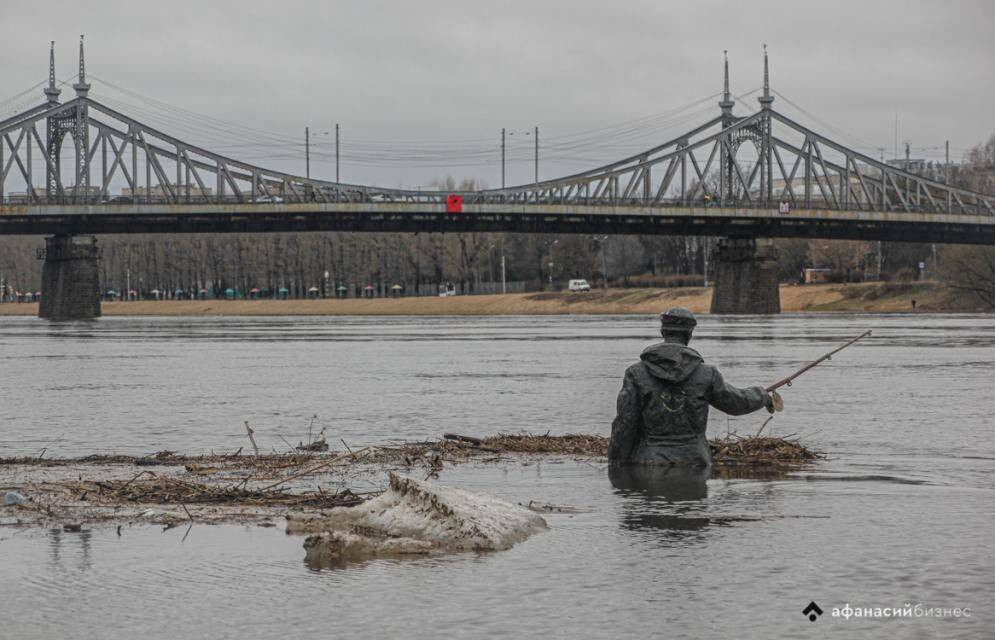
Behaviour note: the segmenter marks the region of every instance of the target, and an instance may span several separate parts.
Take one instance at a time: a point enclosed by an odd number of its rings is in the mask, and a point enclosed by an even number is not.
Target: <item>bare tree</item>
[[[972,294],[988,308],[995,309],[995,247],[948,246],[943,249],[940,271],[940,275],[947,285],[956,290]]]

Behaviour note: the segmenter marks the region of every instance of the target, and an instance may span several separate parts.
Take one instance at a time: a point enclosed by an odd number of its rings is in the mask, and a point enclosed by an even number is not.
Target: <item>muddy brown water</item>
[[[340,569],[306,566],[301,541],[275,528],[197,525],[163,531],[157,527],[94,528],[78,533],[0,526],[0,598],[5,612],[0,638],[75,638],[466,637],[991,637],[995,484],[995,317],[978,315],[788,315],[775,318],[703,318],[694,346],[738,385],[772,381],[868,327],[876,334],[802,378],[784,394],[788,409],[767,427],[829,454],[829,459],[782,480],[709,480],[693,476],[647,477],[609,474],[603,465],[573,460],[462,466],[443,471],[439,480],[517,501],[574,506],[571,512],[545,514],[551,528],[508,551],[403,561],[381,560]],[[651,317],[345,318],[106,318],[93,324],[60,324],[0,317],[0,385],[3,389],[0,455],[72,456],[103,452],[143,454],[167,448],[192,453],[234,450],[246,444],[242,420],[252,421],[261,448],[281,449],[306,437],[310,416],[318,414],[313,428],[354,445],[436,437],[446,431],[482,436],[501,431],[608,433],[621,372],[655,336]],[[971,618],[833,618],[833,607],[900,607],[906,604],[971,609]],[[764,415],[730,419],[714,411],[709,434],[756,431]],[[826,613],[813,623],[800,612],[813,599]]]

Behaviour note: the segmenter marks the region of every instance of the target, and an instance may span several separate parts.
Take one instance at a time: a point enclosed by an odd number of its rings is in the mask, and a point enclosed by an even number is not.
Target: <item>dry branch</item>
[[[255,455],[257,456],[259,455],[259,451],[253,436],[254,432],[247,420],[244,423],[248,438],[253,448]]]

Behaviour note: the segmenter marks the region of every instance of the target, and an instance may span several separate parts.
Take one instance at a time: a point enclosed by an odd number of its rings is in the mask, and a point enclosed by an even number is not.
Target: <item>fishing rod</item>
[[[779,381],[765,388],[767,392],[774,392],[779,388],[785,386],[791,386],[793,380],[797,378],[809,370],[815,367],[826,360],[830,360],[833,355],[862,339],[871,335],[871,330],[868,330],[837,348],[814,361],[806,365],[794,373]]]

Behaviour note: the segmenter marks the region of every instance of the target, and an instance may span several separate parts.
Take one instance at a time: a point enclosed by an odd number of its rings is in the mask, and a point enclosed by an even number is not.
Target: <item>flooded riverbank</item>
[[[71,630],[79,637],[123,638],[135,635],[237,638],[331,634],[349,637],[646,636],[841,637],[920,636],[977,637],[991,624],[992,544],[995,450],[989,423],[995,407],[989,384],[995,369],[995,326],[989,316],[785,316],[774,318],[703,318],[694,345],[736,385],[770,383],[864,329],[874,329],[874,339],[855,346],[784,391],[787,408],[764,431],[797,438],[829,456],[815,466],[780,478],[622,477],[600,464],[569,459],[515,460],[445,467],[436,482],[492,495],[514,504],[542,503],[570,508],[543,514],[549,529],[501,553],[464,553],[409,561],[375,560],[343,570],[306,565],[300,539],[274,527],[223,525],[94,527],[82,532],[0,527],[5,573],[0,595],[14,612],[4,625],[11,637],[47,637]],[[651,317],[393,318],[109,318],[89,324],[49,324],[26,318],[0,318],[0,382],[9,391],[0,446],[2,456],[79,456],[102,452],[142,456],[166,449],[191,454],[234,451],[248,445],[242,421],[250,420],[262,451],[282,450],[324,427],[328,440],[351,446],[437,438],[444,430],[475,436],[518,431],[607,435],[622,371],[655,336]],[[886,620],[832,618],[833,606],[902,606],[972,607],[972,618]],[[766,415],[733,419],[713,411],[708,435],[757,432]],[[813,599],[828,613],[813,624],[800,611]],[[368,489],[383,489],[385,477],[369,476]]]

